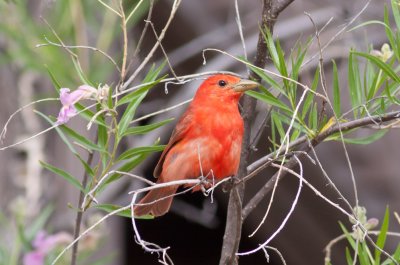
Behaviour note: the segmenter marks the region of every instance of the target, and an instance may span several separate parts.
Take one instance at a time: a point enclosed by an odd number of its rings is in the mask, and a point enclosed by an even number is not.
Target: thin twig
[[[143,41],[145,35],[147,31],[148,26],[148,22],[147,24],[146,22],[142,32],[138,42],[137,44],[134,52],[133,57],[136,57],[140,51],[141,45]],[[145,21],[151,21],[152,14],[154,5],[154,0],[149,0],[150,4],[149,8],[148,15]]]
[[[6,136],[8,124],[9,124],[15,115],[27,108],[38,103],[50,101],[57,101],[60,99],[58,98],[44,98],[46,99],[42,99],[31,102],[19,108],[13,113],[11,114],[3,127],[2,131],[0,134],[0,143],[4,143],[3,142]]]
[[[191,102],[194,99],[190,99],[185,101],[184,101],[173,106],[163,109],[157,111],[143,116],[138,118],[131,121],[130,124],[143,120],[147,119],[154,116],[164,113],[182,106],[187,104]]]
[[[50,41],[47,37],[44,37],[47,43],[38,44],[34,47],[38,48],[48,46],[53,46],[65,48],[74,49],[88,49],[97,52],[101,53],[104,56],[114,65],[118,72],[122,72],[121,71],[119,67],[113,58],[108,54],[100,49],[96,48],[96,47],[81,45],[64,45]]]
[[[79,209],[78,209],[75,222],[74,233],[74,240],[78,238],[79,236],[84,210],[81,206],[85,195],[83,191],[80,191],[79,197],[78,204]],[[73,245],[71,257],[71,265],[76,265],[77,259],[79,241],[78,241]],[[85,172],[82,179],[82,188],[85,189],[87,185],[89,175],[85,170]],[[93,153],[89,153],[89,154],[86,162],[89,167],[92,162],[93,158]]]
[[[182,0],[174,0],[170,14],[170,15],[164,27],[159,36],[159,38],[153,47],[148,54],[144,59],[141,64],[137,67],[135,71],[129,78],[120,88],[121,91],[125,90],[133,81],[141,70],[143,69],[150,59],[154,54],[156,50],[159,46],[159,43],[164,39],[166,32],[170,25],[170,24],[175,16],[177,10]]]
[[[236,254],[240,256],[243,255],[249,255],[261,250],[268,245],[269,242],[283,229],[294,210],[296,206],[302,189],[303,183],[303,169],[301,161],[296,157],[298,156],[294,156],[295,162],[299,165],[300,169],[300,173],[298,175],[300,176],[299,181],[299,186],[294,200],[288,213],[276,231],[263,243],[258,247],[252,250],[245,252],[238,253]],[[280,165],[279,170],[281,170],[282,166],[281,167]]]
[[[124,81],[126,73],[126,65],[128,53],[127,48],[128,50],[128,45],[127,26],[127,20],[125,16],[125,12],[123,7],[122,0],[120,0],[119,3],[120,12],[121,16],[121,24],[123,35],[123,53],[121,70],[120,75],[120,83],[121,85]],[[136,6],[134,10],[140,5],[140,1]]]
[[[241,236],[241,231],[243,219],[242,210],[242,201],[244,194],[244,184],[240,182],[237,186],[236,184],[231,191],[228,205],[227,216],[220,261],[219,262],[220,265],[228,265],[238,264],[237,256],[238,248]],[[247,175],[247,167],[249,163],[248,159],[252,150],[250,144],[252,118],[256,105],[256,100],[245,95],[243,102],[242,114],[244,123],[244,133],[242,143],[241,157],[237,176],[239,180]],[[263,5],[261,17],[262,18],[261,29],[267,28],[271,32],[278,16],[293,0],[276,1],[268,0],[263,0]],[[254,62],[255,67],[263,69],[266,64],[268,53],[264,39],[264,32],[260,30],[258,38],[257,50]],[[249,77],[260,81],[260,78],[255,73],[251,73]],[[248,66],[250,65],[242,60],[240,60]],[[204,54],[203,50],[203,58],[205,59]],[[238,26],[241,27],[241,26],[238,22]],[[233,55],[232,57],[237,60]]]
[[[287,80],[294,83],[302,88],[306,91],[313,94],[318,97],[323,98],[321,99],[325,99],[327,98],[323,95],[309,88],[308,86],[293,79],[282,75],[252,64],[248,62],[234,56],[229,53],[228,52],[213,48],[208,48],[203,50],[203,63],[206,62],[205,52],[210,51],[215,51],[230,57],[237,61],[238,61],[250,67],[255,68],[264,72],[271,75]]]
[[[328,137],[340,131],[344,132],[350,130],[372,124],[376,121],[384,122],[389,121],[400,118],[400,110],[381,115],[377,115],[370,117],[366,117],[347,122],[339,123],[332,126],[322,132],[314,138],[309,140],[314,147],[322,142]],[[277,175],[276,173],[271,179],[267,181],[261,189],[252,197],[243,210],[243,218],[245,219],[257,206],[262,200],[272,189],[273,184],[276,179]],[[267,156],[256,161],[257,165],[256,167],[249,166],[253,171],[267,161],[266,157],[270,158],[272,156],[267,154]],[[299,138],[295,145],[290,146],[293,147],[303,145],[307,142],[307,137],[306,136]],[[284,165],[288,168],[292,168],[295,164],[292,158]],[[299,148],[300,151],[309,152],[311,148],[307,145]]]
[[[325,258],[325,264],[328,264],[328,262],[331,262],[331,253],[333,246],[342,240],[346,239],[347,237],[347,235],[343,234],[331,240],[324,249],[325,253],[326,251]],[[378,236],[381,232],[382,231],[378,231],[374,230],[372,231],[367,231],[367,234],[370,235],[374,235]],[[386,234],[390,236],[399,237],[400,237],[400,233],[392,232],[388,231]]]
[[[149,24],[150,24],[151,27],[155,36],[156,40],[159,42],[160,48],[163,53],[169,67],[171,72],[175,78],[176,80],[180,81],[178,76],[176,74],[172,66],[167,53],[164,48],[158,35],[155,29],[154,25],[151,21],[147,20],[144,21]]]

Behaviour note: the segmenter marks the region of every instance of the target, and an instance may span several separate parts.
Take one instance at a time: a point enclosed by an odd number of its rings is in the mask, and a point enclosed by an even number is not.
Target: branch
[[[306,136],[301,137],[290,146],[288,147],[293,147],[303,145],[299,150],[303,151],[308,153],[311,149],[324,141],[328,137],[332,135],[341,131],[343,132],[362,127],[367,125],[378,124],[396,119],[400,119],[400,111],[395,111],[382,115],[378,115],[366,117],[351,121],[337,124],[332,126],[318,135],[313,139],[311,139],[311,146],[307,145],[309,144],[304,145],[308,141]],[[244,219],[246,219],[250,213],[254,210],[261,201],[272,189],[274,183],[278,177],[278,171],[257,193],[247,204],[243,209],[242,214]],[[270,161],[271,157],[277,155],[277,154],[272,153],[258,160],[248,167],[249,174]],[[285,167],[291,169],[296,165],[296,161],[292,157],[285,165]],[[280,172],[279,179],[286,175],[286,172]],[[305,155],[299,155],[300,158]]]
[[[232,264],[238,264],[236,253],[237,253],[241,236],[242,220],[243,222],[242,211],[242,201],[244,193],[244,183],[239,184],[234,186],[230,193],[227,214],[227,218],[220,261],[219,265]],[[247,167],[249,163],[248,159],[251,152],[250,143],[252,117],[255,110],[256,100],[247,96],[244,96],[242,113],[244,124],[244,133],[243,138],[240,164],[237,176],[238,176],[239,181],[247,175]],[[293,0],[263,0],[262,18],[261,29],[267,29],[272,33],[274,25],[278,16]],[[257,46],[256,58],[253,64],[257,67],[264,68],[266,64],[268,56],[268,52],[264,37],[264,32],[260,30]],[[256,80],[261,81],[259,77],[254,73],[250,73],[250,77]]]
[[[85,195],[83,191],[80,191],[78,203],[78,210],[75,222],[74,233],[74,240],[75,240],[79,237],[82,220],[84,211],[84,208],[81,206]],[[71,265],[75,265],[77,261],[78,247],[79,241],[78,241],[73,245],[71,257]],[[87,185],[89,175],[85,170],[82,181],[82,187],[85,189]],[[86,163],[89,165],[92,163],[93,157],[93,153],[89,153]]]

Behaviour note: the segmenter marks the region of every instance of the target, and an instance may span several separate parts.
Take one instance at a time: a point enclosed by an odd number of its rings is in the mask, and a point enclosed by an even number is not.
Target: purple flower
[[[93,98],[97,93],[97,89],[87,85],[83,85],[78,87],[78,89],[72,92],[67,88],[61,88],[60,93],[60,101],[63,105],[59,113],[56,124],[63,124],[69,121],[69,119],[77,114],[77,109],[73,106],[78,102],[83,99]]]
[[[53,249],[59,245],[69,243],[72,241],[72,237],[69,233],[62,232],[52,235],[48,235],[43,231],[39,231],[36,236],[32,243],[34,250],[24,255],[23,260],[23,265],[44,265],[45,258],[48,253]]]
[[[44,254],[36,251],[34,251],[27,253],[23,258],[23,264],[26,265],[42,265],[44,264],[45,256]]]

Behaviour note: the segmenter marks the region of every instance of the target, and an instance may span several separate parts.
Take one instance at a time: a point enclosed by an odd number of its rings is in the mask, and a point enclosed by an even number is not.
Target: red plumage
[[[179,120],[165,149],[154,171],[154,176],[159,178],[157,183],[164,183],[169,181],[198,178],[203,170],[204,177],[212,171],[215,182],[236,174],[239,166],[243,131],[243,121],[238,109],[238,104],[240,97],[244,91],[256,87],[257,83],[247,80],[243,80],[236,76],[219,74],[210,77],[202,83],[189,107]],[[168,212],[174,195],[179,186],[177,185],[152,190],[137,204],[147,204],[135,206],[134,212],[136,216],[151,214],[155,216],[160,216]]]

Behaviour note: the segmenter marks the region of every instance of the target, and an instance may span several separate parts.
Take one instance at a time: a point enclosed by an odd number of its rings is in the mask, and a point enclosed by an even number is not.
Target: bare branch
[[[400,111],[396,111],[381,115],[377,115],[369,117],[362,118],[355,120],[347,122],[336,124],[332,126],[318,135],[313,139],[311,139],[311,143],[313,147],[314,147],[322,142],[328,137],[332,135],[341,131],[346,131],[364,126],[373,124],[376,122],[381,123],[397,119],[400,119]],[[273,184],[278,176],[276,173],[257,193],[248,203],[243,210],[243,220],[249,215],[251,211],[255,209],[261,200],[272,190]],[[292,157],[285,165],[287,168],[291,168],[297,164]],[[297,140],[296,145],[301,145],[307,141],[307,137],[303,136]],[[262,166],[262,164],[268,161],[268,160],[273,156],[269,155],[259,160],[264,162],[262,163],[256,161],[257,165]],[[299,148],[299,150],[307,153],[312,149],[307,145]],[[257,167],[250,166],[250,170],[255,170]],[[280,176],[283,177],[284,173]]]
[[[241,237],[241,231],[243,218],[242,213],[242,200],[244,193],[244,184],[240,183],[239,185],[235,185],[231,191],[228,206],[227,219],[224,236],[224,240],[219,265],[231,265],[238,264],[236,255]],[[237,176],[239,180],[247,175],[247,167],[249,163],[248,159],[251,152],[251,138],[251,127],[252,119],[256,104],[256,99],[246,96],[243,98],[243,105],[242,114],[244,122],[244,132],[242,143],[241,159]],[[271,32],[273,31],[273,27],[280,12],[294,0],[279,0],[275,1],[271,0],[263,0],[262,19],[261,27],[264,31],[265,27]],[[256,58],[255,57],[254,65],[260,68],[264,68],[266,64],[268,53],[264,39],[264,32],[260,31],[258,39]],[[251,72],[250,77],[259,81],[261,79],[255,74]]]
[[[175,0],[173,3],[172,9],[170,13],[170,16],[159,36],[159,38],[151,50],[146,57],[131,76],[129,78],[120,88],[120,90],[125,90],[133,81],[138,74],[148,62],[150,59],[154,54],[157,48],[159,47],[160,43],[164,38],[167,30],[172,21],[181,2],[181,0]]]

